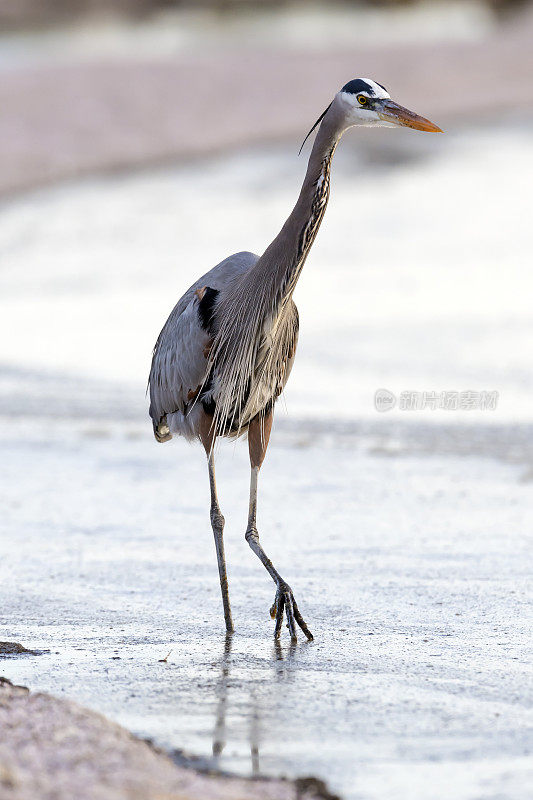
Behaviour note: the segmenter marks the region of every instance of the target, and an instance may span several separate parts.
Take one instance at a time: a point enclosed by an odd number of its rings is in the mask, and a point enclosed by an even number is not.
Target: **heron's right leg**
[[[260,560],[276,584],[277,589],[274,603],[270,611],[272,617],[276,620],[274,633],[275,639],[279,638],[285,612],[292,642],[296,640],[296,623],[301,628],[308,640],[312,641],[313,637],[300,613],[291,588],[277,571],[265,552],[260,542],[256,523],[257,501],[257,489],[259,472],[267,449],[272,422],[272,412],[264,417],[257,416],[250,424],[248,434],[251,471],[249,511],[248,523],[245,537],[250,547]]]
[[[204,412],[200,428],[200,437],[205,448],[208,460],[211,501],[210,514],[212,528],[214,536],[223,606],[226,629],[231,634],[234,630],[231,613],[223,538],[223,532],[225,521],[220,509],[217,496],[214,465],[213,438],[211,427],[211,418]]]

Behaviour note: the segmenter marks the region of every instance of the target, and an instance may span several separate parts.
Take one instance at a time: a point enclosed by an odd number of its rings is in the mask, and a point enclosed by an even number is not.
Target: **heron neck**
[[[331,160],[342,131],[335,114],[328,112],[324,118],[318,130],[310,156],[306,173],[299,197],[293,210],[279,233],[259,259],[253,270],[257,276],[261,276],[262,286],[269,289],[271,293],[270,298],[274,306],[284,305],[291,297],[323,218],[329,198]]]

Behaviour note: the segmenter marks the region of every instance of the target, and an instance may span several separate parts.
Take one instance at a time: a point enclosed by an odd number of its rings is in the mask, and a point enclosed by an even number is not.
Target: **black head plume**
[[[300,155],[305,144],[305,143],[311,134],[319,124],[322,120],[331,107],[332,103],[330,103],[323,113],[319,117],[310,130],[303,141],[299,151],[298,155]]]
[[[361,92],[365,92],[371,96],[376,94],[374,89],[368,82],[363,79],[353,79],[342,87],[341,91],[353,94],[357,94]],[[387,92],[387,89],[382,85],[374,81],[371,82]]]

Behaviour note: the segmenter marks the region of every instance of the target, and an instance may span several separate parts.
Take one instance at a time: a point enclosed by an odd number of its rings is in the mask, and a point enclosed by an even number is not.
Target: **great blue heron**
[[[287,381],[294,361],[298,335],[298,311],[291,297],[325,212],[329,196],[331,159],[341,135],[352,126],[404,126],[427,132],[441,132],[436,125],[393,102],[383,86],[370,79],[355,79],[347,83],[336,95],[307,136],[319,125],[299,198],[285,224],[261,257],[247,251],[231,255],[197,280],[176,304],[159,336],[154,349],[149,380],[151,416],[156,440],[165,443],[176,433],[191,439],[200,438],[207,454],[211,496],[210,516],[215,542],[226,629],[233,632],[223,541],[224,521],[217,498],[214,465],[214,444],[217,437],[235,437],[247,432],[251,470],[248,523],[245,538],[276,584],[276,594],[270,612],[275,621],[275,636],[278,640],[285,612],[291,639],[296,640],[296,623],[310,641],[313,637],[300,613],[291,589],[275,568],[260,543],[256,522],[258,474],[269,442],[274,406]]]

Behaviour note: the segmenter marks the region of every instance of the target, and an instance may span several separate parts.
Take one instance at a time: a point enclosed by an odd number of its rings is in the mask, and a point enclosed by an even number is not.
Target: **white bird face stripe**
[[[374,99],[385,99],[390,97],[387,91],[383,86],[369,78],[358,78],[350,81],[342,87],[341,92],[343,94],[348,94],[354,96],[361,94]]]
[[[391,97],[388,93],[385,88],[371,79],[367,78],[361,79],[370,87],[372,94],[362,91],[361,93],[374,98],[385,99]]]

